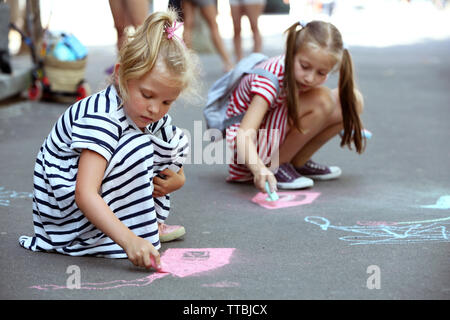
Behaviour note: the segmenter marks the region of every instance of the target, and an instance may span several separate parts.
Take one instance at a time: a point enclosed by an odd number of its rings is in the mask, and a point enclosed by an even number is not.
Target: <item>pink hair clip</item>
[[[174,37],[178,39],[183,43],[184,43],[182,39],[175,34],[175,31],[180,28],[183,24],[182,22],[177,25],[177,21],[174,21],[173,26],[167,26],[165,29],[166,34],[167,32],[167,37],[168,39],[172,39]]]

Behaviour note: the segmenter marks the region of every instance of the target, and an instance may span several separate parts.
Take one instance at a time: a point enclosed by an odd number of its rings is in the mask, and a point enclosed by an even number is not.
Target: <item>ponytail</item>
[[[155,12],[148,16],[143,24],[138,28],[134,34],[129,36],[128,40],[122,47],[119,52],[119,61],[121,65],[117,77],[118,79],[117,84],[119,93],[123,101],[128,99],[127,81],[131,79],[137,79],[153,69],[159,58],[162,61],[170,74],[170,83],[176,86],[180,86],[183,90],[187,89],[190,93],[195,94],[196,90],[198,75],[197,69],[198,63],[197,56],[192,53],[184,44],[181,39],[174,34],[175,28],[175,23],[178,17],[177,13],[172,9],[162,12]]]
[[[357,109],[357,99],[355,95],[355,88],[352,59],[347,49],[344,49],[339,74],[339,94],[343,120],[344,132],[341,142],[341,147],[347,145],[351,150],[351,143],[353,142],[358,153],[362,153],[364,150],[366,141],[362,134],[362,124]]]
[[[294,126],[303,134],[300,124],[299,109],[298,87],[297,83],[295,79],[294,64],[294,57],[297,51],[296,49],[297,43],[297,36],[299,31],[297,31],[297,27],[302,26],[298,21],[285,31],[287,34],[286,46],[285,61],[285,73],[283,81],[283,85],[287,95],[287,100],[288,118],[292,121]]]

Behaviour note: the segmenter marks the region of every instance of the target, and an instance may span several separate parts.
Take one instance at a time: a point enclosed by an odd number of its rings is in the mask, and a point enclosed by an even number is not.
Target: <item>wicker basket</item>
[[[85,69],[87,60],[87,56],[83,59],[74,61],[61,61],[51,56],[46,56],[44,59],[44,67],[45,73],[48,78],[50,86],[50,90],[54,92],[63,92],[72,93],[76,92],[79,84],[84,80],[85,76]]]

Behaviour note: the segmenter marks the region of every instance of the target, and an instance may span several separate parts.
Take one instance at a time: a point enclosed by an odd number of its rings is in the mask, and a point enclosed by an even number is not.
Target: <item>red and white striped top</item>
[[[254,74],[246,75],[241,81],[239,85],[235,90],[229,100],[229,104],[227,110],[227,117],[229,118],[246,112],[254,96],[258,95],[264,98],[269,104],[269,109],[263,119],[259,129],[257,145],[258,154],[264,163],[269,163],[272,153],[277,150],[284,140],[288,129],[288,114],[286,100],[286,93],[283,86],[284,72],[284,63],[285,57],[283,55],[271,58],[257,65],[256,68],[261,68],[272,72],[277,78],[279,82],[279,90],[277,95],[276,88],[268,78]],[[227,180],[246,180],[251,179],[251,174],[245,165],[236,163],[237,159],[236,138],[240,123],[236,123],[227,128],[226,133],[226,139],[228,147],[235,151],[229,169],[230,175]]]
[[[254,74],[246,75],[241,81],[239,85],[230,98],[226,116],[229,118],[246,112],[254,95],[257,94],[264,98],[268,102],[271,109],[278,108],[285,105],[286,101],[286,96],[283,89],[284,67],[284,55],[275,57],[271,58],[259,64],[254,68],[261,68],[271,72],[278,78],[280,90],[278,97],[276,94],[276,88],[268,78]]]

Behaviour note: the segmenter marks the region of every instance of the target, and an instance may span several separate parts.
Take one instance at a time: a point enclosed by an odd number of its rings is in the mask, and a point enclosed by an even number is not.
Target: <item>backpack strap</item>
[[[277,77],[271,72],[267,70],[259,68],[255,68],[257,69],[251,69],[245,72],[245,74],[255,74],[268,78],[276,88],[276,92],[278,95],[279,87],[279,82]],[[228,119],[224,120],[224,128],[227,128],[233,124],[241,122],[244,116],[245,116],[245,112],[244,114],[237,115]]]

